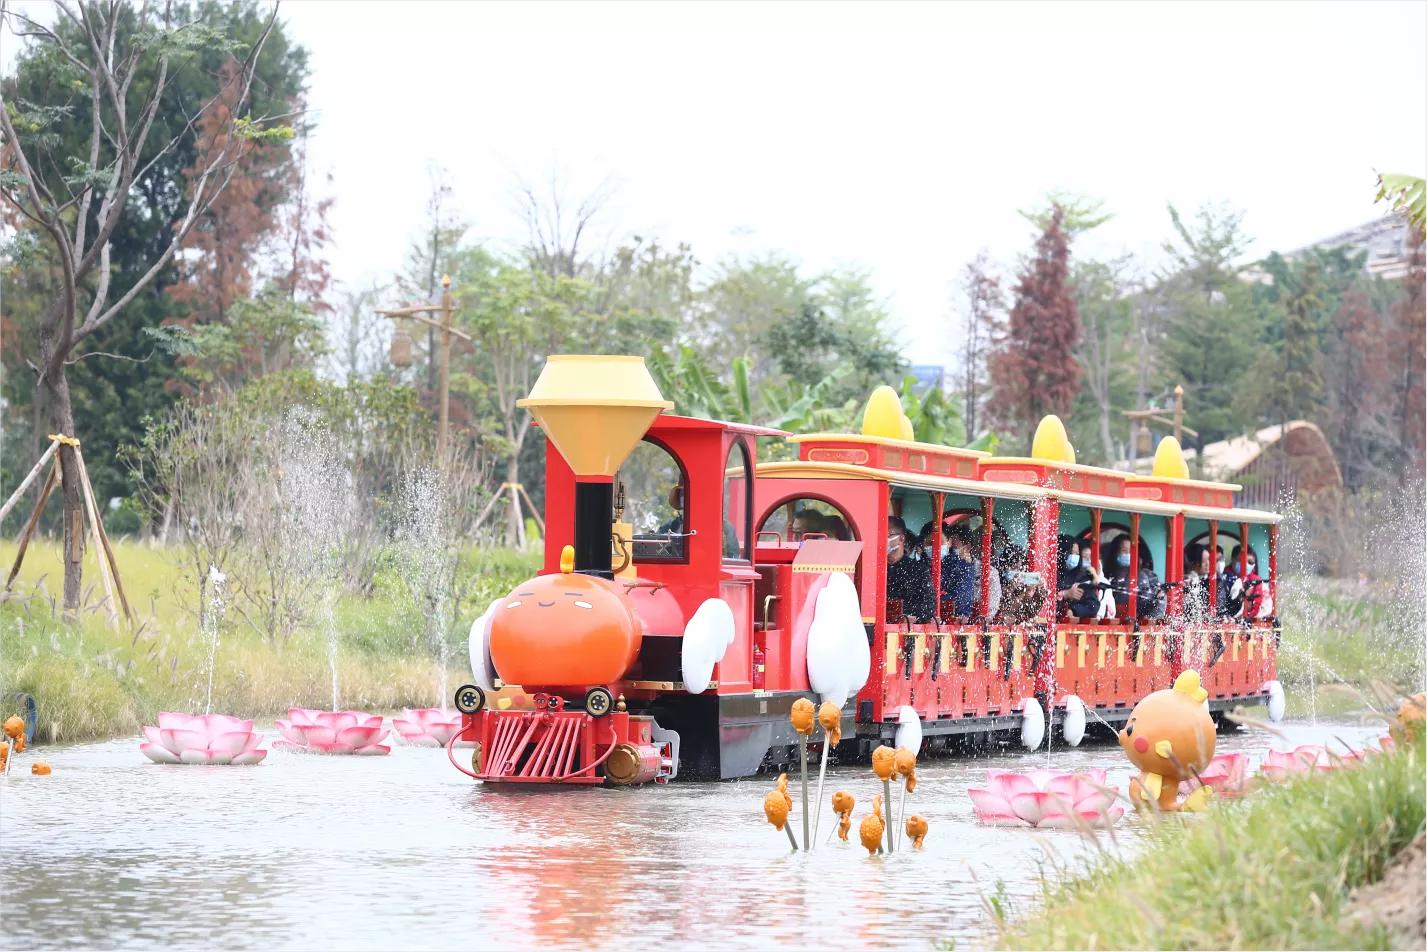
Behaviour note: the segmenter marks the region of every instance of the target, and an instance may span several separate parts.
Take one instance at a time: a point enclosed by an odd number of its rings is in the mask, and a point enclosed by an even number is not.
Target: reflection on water
[[[3,876],[5,946],[22,947],[99,946],[419,948],[585,946],[590,940],[760,948],[779,943],[830,948],[923,948],[952,937],[962,948],[985,941],[989,922],[982,899],[1001,881],[1012,900],[1036,896],[1038,864],[1051,853],[1070,863],[1090,850],[1075,834],[985,828],[974,823],[965,789],[983,779],[986,767],[1024,768],[1048,763],[1044,753],[933,761],[919,768],[919,789],[908,806],[932,824],[924,851],[870,859],[856,843],[856,827],[879,786],[865,767],[830,769],[827,790],[849,789],[858,799],[851,842],[796,855],[762,817],[761,802],[773,779],[635,789],[505,790],[475,785],[450,767],[442,750],[399,748],[386,758],[331,758],[275,752],[259,768],[165,767],[145,763],[134,740],[44,750],[56,773],[45,779],[17,773],[0,787],[0,872]],[[1104,765],[1122,787],[1129,767],[1114,745],[1096,744],[1050,756],[1057,769]],[[1357,745],[1379,733],[1369,725],[1285,724],[1286,743],[1345,741]],[[1266,751],[1270,736],[1248,731],[1220,738],[1220,750]],[[1117,826],[1118,849],[1135,849],[1140,823],[1130,817]],[[829,811],[822,835],[836,825]]]

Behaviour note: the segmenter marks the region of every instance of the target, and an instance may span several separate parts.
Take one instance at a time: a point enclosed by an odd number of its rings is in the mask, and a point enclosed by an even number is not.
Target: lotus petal
[[[1034,792],[1018,793],[1009,798],[1012,811],[1025,822],[1033,826],[1039,825],[1051,805],[1052,795],[1042,791],[1032,791]]]
[[[288,710],[289,718],[294,725],[312,725],[318,723],[316,719],[317,711],[309,709],[295,707]]]
[[[203,765],[210,764],[215,762],[215,755],[211,750],[189,748],[182,751],[179,756],[180,761],[185,764],[194,765]]]
[[[293,742],[289,740],[282,739],[273,742],[273,748],[293,752],[313,752],[313,749],[304,744]]]
[[[431,736],[426,734],[422,734],[404,738],[404,740],[409,746],[424,747],[439,747],[444,746]]]
[[[163,745],[160,728],[152,726],[143,726],[143,733],[149,743],[161,746]]]
[[[303,729],[304,740],[310,746],[318,746],[331,745],[336,742],[337,733],[333,728],[322,726],[312,726]]]
[[[371,728],[380,728],[383,723],[383,717],[380,715],[373,715],[369,716],[362,714],[356,715],[358,719],[357,723],[363,726]]]
[[[967,791],[971,798],[975,815],[979,822],[989,825],[1020,826],[1025,825],[1023,820],[1013,812],[1009,803],[1006,799],[989,790],[977,788],[972,788]]]
[[[176,754],[180,754],[184,749],[203,749],[207,748],[208,738],[205,731],[184,729],[160,728],[160,735],[164,746]]]
[[[393,726],[401,737],[409,739],[420,737],[426,733],[424,726],[417,722],[399,718],[394,718],[392,722]]]
[[[141,743],[140,748],[141,752],[153,762],[163,764],[177,764],[181,762],[178,757],[161,744],[153,743]]]
[[[268,752],[265,750],[252,750],[244,752],[233,758],[232,764],[238,766],[244,766],[255,765],[259,763],[266,757]]]
[[[279,719],[275,723],[282,737],[292,744],[305,746],[307,742],[305,732],[305,727]]]
[[[215,754],[230,760],[245,750],[249,741],[254,735],[249,732],[232,731],[221,735],[214,739],[208,749]]]
[[[362,756],[385,755],[390,753],[391,747],[382,745],[369,745],[352,751],[353,754]]]
[[[458,726],[454,724],[449,725],[433,725],[428,732],[428,737],[438,746],[444,747],[456,733]]]
[[[201,730],[202,719],[189,714],[170,712],[160,712],[158,716],[158,728],[163,729]]]
[[[1093,828],[1107,828],[1124,816],[1124,807],[1119,805],[1113,805],[1102,811],[1087,811],[1077,810],[1077,814],[1081,820]]]
[[[354,748],[367,746],[379,740],[380,728],[374,728],[359,726],[350,726],[337,732],[335,742],[340,745]]]
[[[326,754],[348,754],[352,752],[352,748],[346,745],[343,745],[333,742],[318,741],[311,744],[309,749]]]
[[[254,732],[247,734],[247,739],[243,749],[243,753],[248,753],[257,750],[262,738],[259,733]]]
[[[993,775],[988,775],[988,788],[1003,799],[1009,804],[1012,797],[1021,794],[1034,792],[1039,789],[1032,778],[1024,775],[1004,772],[998,772]]]

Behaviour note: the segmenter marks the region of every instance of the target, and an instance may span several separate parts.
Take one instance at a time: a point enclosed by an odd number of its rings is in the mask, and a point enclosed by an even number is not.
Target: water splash
[[[435,655],[437,704],[443,711],[447,703],[449,675],[451,587],[455,565],[455,553],[446,484],[441,472],[429,467],[420,467],[404,474],[398,492],[398,518],[395,535],[398,568],[409,593],[423,617],[424,646]]]
[[[208,644],[207,669],[207,684],[204,714],[212,714],[213,687],[216,665],[216,659],[221,621],[226,608],[224,589],[227,577],[215,564],[210,564],[207,578],[210,589],[209,605],[203,621],[203,625]]]
[[[285,510],[282,538],[288,570],[310,580],[320,591],[319,615],[324,629],[331,680],[333,710],[338,710],[340,699],[338,665],[340,635],[335,616],[336,589],[340,583],[341,548],[346,517],[355,510],[351,480],[334,435],[314,410],[297,406],[283,417],[280,436],[280,491]]]

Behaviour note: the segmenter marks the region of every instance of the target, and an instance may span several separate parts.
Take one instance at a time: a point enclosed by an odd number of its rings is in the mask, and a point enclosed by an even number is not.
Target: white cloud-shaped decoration
[[[899,725],[896,730],[894,744],[895,748],[904,748],[915,754],[919,754],[923,736],[921,720],[915,709],[908,705],[902,705],[899,709]]]
[[[860,600],[852,579],[844,572],[831,573],[826,584],[817,595],[807,641],[807,665],[810,685],[823,699],[841,705],[864,686],[870,673],[871,657],[870,648],[862,621]]]
[[[1065,702],[1065,715],[1063,723],[1063,737],[1070,746],[1077,747],[1083,739],[1086,728],[1086,709],[1083,701],[1075,695],[1068,695]]]
[[[1024,747],[1031,750],[1038,749],[1045,737],[1045,715],[1038,701],[1031,696],[1023,699],[1020,705],[1023,713],[1021,732],[1021,741]]]
[[[682,639],[681,660],[685,689],[692,694],[700,694],[708,688],[716,665],[724,656],[735,635],[735,623],[732,611],[728,604],[720,598],[709,598],[702,603],[686,625]]]
[[[495,684],[496,672],[490,655],[490,633],[496,609],[504,599],[498,598],[492,602],[484,614],[474,621],[469,634],[469,649],[471,668],[477,684],[485,690],[491,692],[497,690]]]
[[[1264,684],[1264,689],[1268,694],[1267,710],[1270,720],[1276,723],[1281,721],[1284,717],[1286,701],[1284,689],[1278,680],[1270,680]]]

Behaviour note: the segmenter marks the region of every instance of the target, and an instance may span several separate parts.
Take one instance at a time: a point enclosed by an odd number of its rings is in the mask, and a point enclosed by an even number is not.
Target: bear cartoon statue
[[[1200,787],[1181,803],[1177,799],[1180,783],[1198,775],[1212,760],[1216,744],[1215,725],[1204,703],[1207,694],[1196,671],[1188,670],[1180,674],[1172,688],[1155,691],[1144,698],[1135,706],[1125,726],[1118,734],[1119,743],[1140,774],[1130,780],[1129,797],[1137,807],[1148,807],[1152,800],[1160,811],[1203,810],[1212,791],[1207,787]]]

